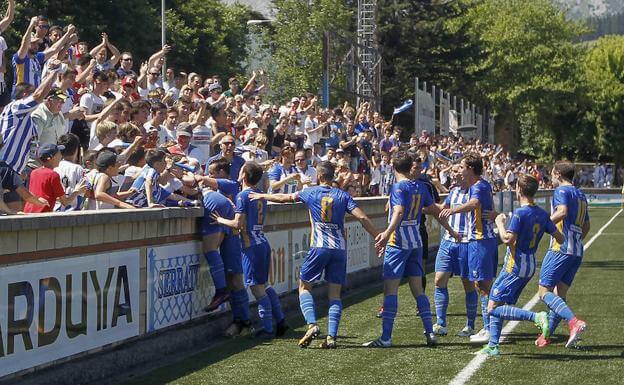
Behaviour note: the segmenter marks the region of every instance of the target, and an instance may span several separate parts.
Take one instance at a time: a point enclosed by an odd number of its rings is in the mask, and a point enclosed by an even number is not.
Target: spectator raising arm
[[[14,19],[15,13],[15,1],[13,0],[9,0],[9,2],[7,10],[5,16],[1,21],[0,19],[0,34],[4,32],[7,29]]]
[[[42,103],[48,94],[55,82],[61,63],[59,60],[51,60],[48,65],[50,71],[47,76],[43,79],[41,83],[38,87],[34,92],[32,96],[37,103]]]
[[[171,47],[168,45],[164,45],[162,49],[151,56],[148,61],[148,68],[155,67],[159,67],[158,62],[165,57],[167,53],[171,52]]]
[[[67,31],[62,38],[57,41],[54,45],[44,51],[45,59],[47,61],[53,56],[59,53],[64,46],[73,38],[77,38],[75,36],[76,29],[74,25],[70,24],[67,29]]]
[[[112,67],[116,66],[120,59],[121,55],[119,49],[111,43],[106,33],[103,33],[103,38],[105,41],[106,47],[111,51],[112,57],[109,59]]]
[[[20,47],[17,52],[17,55],[20,60],[24,60],[28,54],[31,42],[31,35],[33,30],[37,24],[38,20],[38,16],[34,16],[31,20],[29,25],[27,29],[22,38]]]

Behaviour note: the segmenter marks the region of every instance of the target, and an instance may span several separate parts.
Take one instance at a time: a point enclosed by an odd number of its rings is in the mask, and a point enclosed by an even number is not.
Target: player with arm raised
[[[239,230],[242,246],[242,259],[244,280],[245,284],[250,286],[252,293],[258,302],[258,312],[263,328],[255,335],[264,338],[271,338],[275,335],[282,336],[288,328],[286,324],[277,293],[268,283],[268,279],[271,262],[271,249],[263,231],[263,225],[267,210],[266,201],[261,199],[253,202],[250,198],[250,193],[261,193],[257,186],[263,175],[263,168],[255,162],[247,162],[242,169],[243,190],[237,195],[234,220],[221,217],[217,212],[213,217],[221,224]],[[273,327],[273,318],[276,322],[275,333]]]
[[[299,297],[301,310],[308,325],[308,329],[297,345],[303,348],[309,346],[312,340],[320,335],[320,329],[317,323],[314,303],[314,299],[311,293],[313,282],[321,278],[322,273],[329,284],[328,296],[329,298],[328,331],[326,339],[321,343],[321,347],[330,349],[336,347],[336,339],[342,311],[341,290],[346,278],[347,255],[344,225],[345,214],[350,213],[358,219],[364,228],[371,236],[376,237],[378,233],[367,216],[357,205],[351,196],[344,191],[330,186],[334,178],[335,166],[329,162],[325,161],[318,165],[317,170],[319,185],[310,187],[292,194],[263,194],[249,193],[252,199],[264,199],[274,202],[303,202],[309,209],[312,230],[311,247],[301,268],[299,287]]]
[[[549,337],[549,324],[547,312],[537,313],[512,306],[516,303],[522,291],[534,275],[536,268],[535,255],[540,241],[545,232],[549,233],[559,242],[563,241],[563,235],[556,229],[547,212],[535,204],[534,196],[538,189],[540,183],[532,176],[524,173],[518,180],[516,192],[516,196],[521,206],[514,211],[509,224],[505,229],[506,214],[499,214],[495,221],[502,241],[507,247],[503,268],[492,287],[489,298],[488,309],[490,316],[490,334],[488,344],[477,353],[494,357],[500,355],[499,342],[503,321],[508,320],[533,321],[545,336]]]
[[[420,221],[422,213],[438,216],[440,209],[435,204],[429,191],[423,182],[416,180],[411,180],[414,167],[419,174],[421,166],[420,159],[416,158],[405,152],[399,152],[392,162],[397,181],[391,187],[389,200],[390,208],[390,215],[388,228],[376,237],[376,247],[380,249],[385,247],[383,268],[384,288],[384,299],[382,315],[382,334],[380,338],[367,342],[362,346],[369,347],[390,347],[393,326],[398,304],[397,292],[402,278],[408,278],[411,291],[416,301],[419,313],[425,329],[425,334],[428,346],[436,346],[436,340],[433,331],[432,319],[429,300],[423,291],[422,278],[425,272],[422,262],[422,242],[419,232]],[[459,234],[449,227],[447,221],[443,219],[440,223],[445,228],[455,237],[459,239]]]
[[[470,337],[470,341],[480,343],[489,341],[489,316],[487,312],[488,298],[493,279],[496,275],[498,260],[498,248],[496,236],[494,232],[494,222],[488,218],[486,214],[494,209],[492,189],[490,184],[481,177],[483,170],[483,163],[480,155],[473,153],[469,153],[461,160],[460,169],[462,176],[469,187],[469,197],[468,202],[462,205],[442,210],[439,217],[446,218],[455,213],[468,213],[468,259],[469,279],[475,283],[480,295],[483,323],[484,327],[477,334]]]
[[[573,163],[562,161],[554,164],[551,174],[552,180],[556,188],[553,194],[551,205],[551,219],[564,236],[562,243],[555,239],[551,239],[550,247],[545,257],[541,268],[539,280],[539,295],[543,302],[551,309],[549,313],[550,326],[550,335],[552,335],[561,319],[565,319],[568,323],[570,335],[565,347],[570,348],[575,347],[578,340],[587,327],[585,322],[577,318],[566,303],[565,298],[575,276],[581,264],[584,250],[583,240],[590,230],[590,223],[587,200],[583,192],[571,184],[576,170]],[[541,335],[534,343],[539,347],[544,347],[550,343],[549,335]]]

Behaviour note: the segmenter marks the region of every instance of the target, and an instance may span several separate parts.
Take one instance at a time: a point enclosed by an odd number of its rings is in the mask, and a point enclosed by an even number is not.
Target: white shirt
[[[297,171],[301,176],[301,182],[304,183],[311,182],[312,186],[317,184],[317,172],[315,168],[311,166],[307,166],[306,170],[302,171],[299,167],[296,167]],[[309,185],[304,185],[304,188],[309,187]]]
[[[314,144],[319,142],[321,137],[321,130],[313,132],[309,132],[316,129],[319,127],[318,119],[314,118],[307,117],[304,124],[305,132],[307,136],[304,146],[304,148],[313,148]]]
[[[8,47],[6,42],[4,38],[0,36],[0,69],[3,63],[4,51],[6,51]],[[5,87],[5,84],[4,73],[0,72],[0,91],[4,91]]]
[[[70,195],[75,191],[75,187],[85,178],[85,171],[83,167],[77,164],[65,160],[61,160],[58,166],[53,170],[59,174],[65,194]],[[66,211],[79,210],[79,206],[82,201],[82,197],[78,197],[77,197],[67,207],[62,207],[61,203],[57,200],[54,211]]]
[[[80,100],[80,107],[82,107],[86,110],[84,114],[90,115],[97,114],[101,112],[104,108],[104,99],[97,95],[92,92],[90,92],[83,95]],[[92,149],[100,143],[96,136],[96,120],[89,123],[90,129],[90,136],[89,149]]]

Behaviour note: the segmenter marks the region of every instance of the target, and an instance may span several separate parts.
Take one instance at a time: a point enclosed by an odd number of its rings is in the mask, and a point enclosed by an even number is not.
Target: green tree
[[[322,82],[321,78],[323,62],[322,52],[323,48],[323,31],[332,31],[347,34],[352,24],[353,13],[342,1],[328,0],[316,0],[312,2],[300,0],[274,0],[274,4],[277,11],[276,20],[273,24],[274,31],[273,35],[275,71],[268,71],[273,74],[272,86],[277,95],[282,99],[305,92],[320,93]]]
[[[10,55],[16,51],[30,17],[40,14],[49,17],[51,25],[65,26],[70,23],[75,24],[79,31],[80,39],[89,43],[92,47],[99,44],[101,32],[107,32],[112,43],[122,51],[131,51],[135,57],[135,67],[161,48],[161,37],[160,0],[118,0],[114,1],[88,0],[75,1],[65,0],[26,0],[17,2],[15,21],[5,33]],[[226,5],[217,0],[167,0],[167,42],[174,45],[174,49],[168,58],[168,63],[187,70],[207,74],[219,74],[223,76],[241,73],[240,63],[245,56],[246,35],[247,29],[246,22],[252,14],[248,7],[240,5]],[[2,1],[0,13],[4,13],[6,2]]]
[[[624,115],[624,36],[607,36],[599,39],[588,53],[584,64],[586,75],[590,88],[590,96],[593,103],[593,107],[589,117],[595,124],[597,131],[598,145],[603,154],[613,157],[617,167],[621,167],[624,162]]]
[[[389,112],[395,106],[414,94],[414,78],[417,77],[454,94],[472,98],[476,93],[471,92],[475,80],[481,76],[477,71],[467,72],[468,67],[475,67],[481,57],[478,41],[468,34],[468,24],[458,22],[469,9],[471,4],[457,0],[442,2],[436,1],[378,0],[378,34],[380,49],[384,62],[382,79],[383,105],[384,112]],[[398,118],[413,121],[407,114],[403,114]],[[449,28],[446,24],[453,24],[453,28]]]
[[[473,39],[480,44],[484,59],[469,67],[468,72],[485,75],[475,83],[475,88],[481,92],[483,99],[497,114],[496,136],[512,149],[531,140],[530,150],[537,156],[557,159],[564,155],[566,146],[573,146],[575,137],[580,128],[578,124],[578,113],[583,107],[584,84],[577,59],[583,55],[582,49],[572,43],[585,31],[580,23],[567,19],[564,12],[547,0],[486,0],[476,2],[454,28],[467,26]],[[536,148],[531,135],[537,133],[551,138],[542,142],[544,146]]]
[[[168,41],[174,45],[174,53],[168,58],[168,62],[181,69],[202,73],[207,75],[218,74],[222,76],[228,76],[241,73],[241,64],[246,54],[245,49],[247,42],[247,28],[246,21],[250,19],[252,14],[249,8],[238,4],[228,6],[217,0],[174,0],[169,2],[167,13],[167,23],[169,32]]]

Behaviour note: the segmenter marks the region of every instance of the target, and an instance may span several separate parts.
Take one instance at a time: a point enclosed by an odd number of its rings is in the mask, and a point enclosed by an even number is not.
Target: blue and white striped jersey
[[[296,168],[292,165],[289,169],[285,169],[280,163],[275,163],[272,167],[268,172],[268,177],[271,182],[280,181],[286,178],[292,174],[296,174],[297,172]],[[297,192],[297,181],[292,181],[288,182],[279,189],[275,190],[269,188],[269,193],[280,193],[289,194]]]
[[[236,213],[245,215],[246,229],[240,233],[241,240],[243,248],[248,248],[255,245],[268,242],[263,231],[263,225],[266,213],[267,205],[264,199],[253,201],[248,197],[250,192],[262,193],[259,189],[248,188],[237,194],[235,212]]]
[[[25,98],[13,101],[6,106],[0,115],[0,133],[3,145],[0,151],[0,160],[3,160],[17,172],[21,174],[27,163],[33,139],[37,137],[37,131],[31,117],[31,112],[40,104],[31,96]]]
[[[469,188],[469,200],[477,198],[480,203],[479,207],[472,212],[469,212],[467,216],[468,230],[468,237],[469,241],[496,238],[496,234],[494,232],[494,222],[484,217],[484,211],[490,211],[494,209],[493,196],[491,185],[483,179],[481,179]]]
[[[310,247],[346,250],[347,245],[344,232],[344,218],[346,213],[350,213],[358,206],[348,193],[339,189],[324,185],[320,186],[312,186],[296,193],[296,200],[302,202],[308,206],[311,220],[312,230],[311,242]]]
[[[450,216],[448,222],[452,229],[462,235],[462,243],[468,243],[467,224],[467,213],[458,213]],[[469,195],[468,192],[460,187],[453,187],[450,191],[445,201],[445,205],[450,208],[456,207],[465,204],[468,200]],[[445,229],[443,239],[454,242],[456,241]]]
[[[503,265],[506,272],[522,278],[532,277],[536,269],[535,255],[540,241],[545,231],[550,234],[555,233],[556,229],[547,212],[541,208],[535,205],[525,205],[515,210],[506,231],[516,234],[517,238],[514,244],[507,247],[504,264]]]
[[[404,210],[402,219],[400,223],[389,238],[388,245],[405,250],[414,249],[422,247],[422,240],[420,236],[419,230],[422,212],[422,208],[429,206],[434,203],[430,193],[426,185],[420,181],[408,180],[403,180],[392,185],[389,200],[390,204],[389,217],[388,221],[390,222],[395,206],[402,206]]]
[[[563,205],[567,207],[567,216],[555,225],[564,236],[564,242],[560,244],[553,238],[551,238],[550,249],[564,254],[576,256],[583,256],[582,228],[585,223],[589,221],[588,205],[587,200],[583,192],[579,189],[573,186],[560,186],[555,189],[551,202],[551,210],[552,214],[556,210],[557,206]]]

